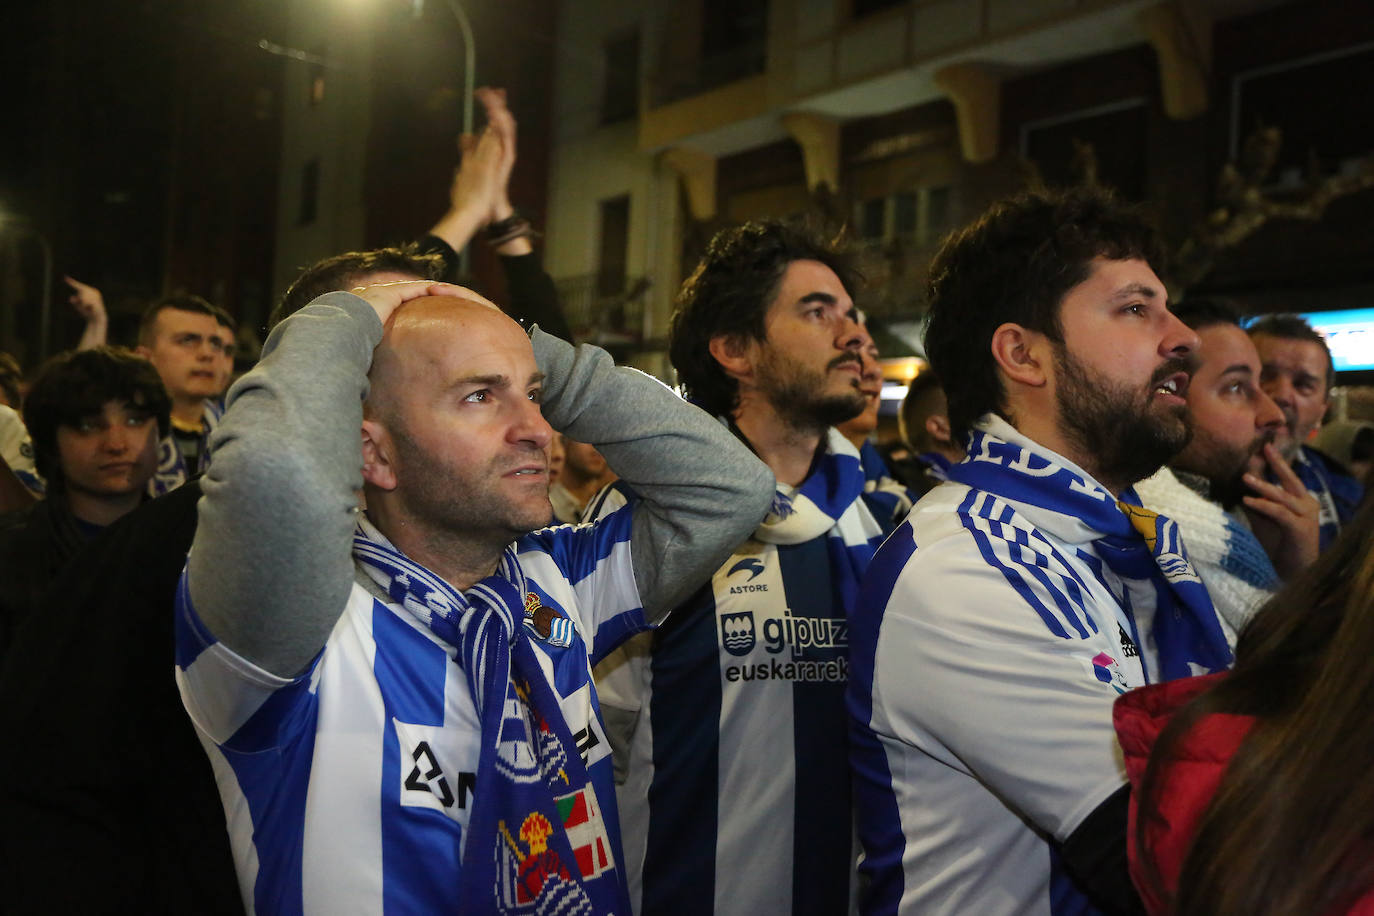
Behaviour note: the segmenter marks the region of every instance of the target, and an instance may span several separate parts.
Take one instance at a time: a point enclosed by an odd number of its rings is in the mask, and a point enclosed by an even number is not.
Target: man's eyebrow
[[[826,305],[834,304],[839,300],[832,294],[820,291],[815,291],[803,296],[798,300],[798,304],[807,304],[815,302],[819,302]]]
[[[492,374],[490,375],[479,375],[467,376],[455,379],[450,383],[449,387],[454,388],[462,386],[473,385],[496,388],[509,386],[509,378],[502,374]]]
[[[541,384],[546,379],[546,375],[542,372],[535,372],[530,375],[527,385],[532,385]]]
[[[1139,296],[1151,299],[1156,298],[1159,294],[1159,290],[1154,287],[1141,283],[1133,283],[1125,286],[1115,292],[1111,298],[1114,300],[1119,300]]]
[[[1247,364],[1234,364],[1223,370],[1220,375],[1224,376],[1232,374],[1242,374],[1248,376],[1254,376],[1254,368]]]

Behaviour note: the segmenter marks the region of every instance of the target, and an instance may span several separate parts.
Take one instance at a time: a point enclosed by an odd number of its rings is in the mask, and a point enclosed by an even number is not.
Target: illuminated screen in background
[[[1326,339],[1337,372],[1374,370],[1374,307],[1299,314]],[[1246,322],[1247,326],[1263,316],[1254,316]]]

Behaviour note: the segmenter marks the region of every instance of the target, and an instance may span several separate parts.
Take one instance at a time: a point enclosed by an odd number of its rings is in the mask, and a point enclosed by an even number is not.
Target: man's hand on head
[[[397,308],[405,302],[427,296],[446,296],[484,301],[479,295],[468,289],[457,285],[427,280],[413,280],[392,282],[353,288],[350,292],[368,302],[385,326]]]
[[[1281,577],[1289,579],[1316,561],[1319,549],[1320,505],[1316,497],[1310,493],[1274,444],[1264,445],[1264,456],[1279,484],[1271,484],[1253,474],[1245,473],[1244,482],[1257,494],[1244,496],[1243,500],[1254,532]]]

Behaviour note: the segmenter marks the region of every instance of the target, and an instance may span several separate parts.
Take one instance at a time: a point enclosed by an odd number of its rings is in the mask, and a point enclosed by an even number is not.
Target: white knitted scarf
[[[1143,506],[1174,519],[1187,547],[1189,557],[1211,596],[1228,643],[1234,648],[1237,634],[1255,613],[1277,590],[1280,581],[1269,558],[1251,531],[1217,503],[1210,501],[1182,482],[1167,467],[1134,486]]]

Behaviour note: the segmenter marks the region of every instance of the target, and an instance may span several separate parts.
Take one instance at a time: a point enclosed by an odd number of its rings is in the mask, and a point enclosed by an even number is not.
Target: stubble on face
[[[411,516],[431,530],[442,531],[466,540],[486,531],[494,543],[505,543],[548,524],[552,513],[545,486],[543,500],[514,501],[498,489],[499,478],[521,460],[545,463],[547,459],[542,449],[530,448],[528,454],[510,453],[495,456],[483,467],[454,468],[438,461],[408,433],[404,423],[393,417],[388,424],[399,464],[398,473],[404,480],[404,487],[398,489]]]
[[[849,363],[862,367],[862,360],[857,352],[842,353],[828,362],[824,370],[819,372],[766,347],[756,369],[756,383],[760,392],[786,424],[794,429],[815,433],[853,418],[862,412],[866,405],[866,398],[858,387],[859,379],[855,374],[851,389],[828,393],[830,372]]]
[[[1197,474],[1207,480],[1210,498],[1228,510],[1240,505],[1243,497],[1253,493],[1243,481],[1243,475],[1248,472],[1260,473],[1261,469],[1253,466],[1255,457],[1261,455],[1264,446],[1275,441],[1274,431],[1260,431],[1248,446],[1240,447],[1215,437],[1203,427],[1195,425],[1193,439],[1187,448],[1187,462],[1179,461],[1175,464],[1182,470]]]
[[[1182,371],[1191,374],[1195,362],[1187,357],[1167,360],[1158,367],[1143,392],[1115,382],[1074,358],[1063,344],[1054,346],[1056,374],[1055,394],[1060,432],[1080,453],[1091,457],[1095,463],[1093,470],[1101,483],[1127,487],[1154,474],[1189,443],[1192,432],[1185,405],[1162,407],[1153,404],[1153,390],[1166,379]]]

